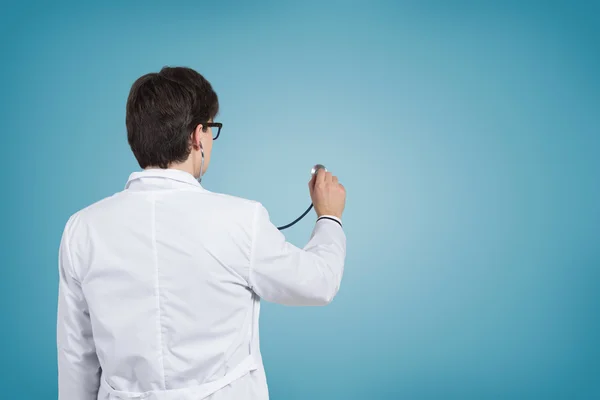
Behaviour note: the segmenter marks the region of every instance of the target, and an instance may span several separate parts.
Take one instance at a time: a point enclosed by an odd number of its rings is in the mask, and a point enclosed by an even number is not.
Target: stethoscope
[[[307,215],[313,207],[312,201],[310,205],[305,212],[292,222],[283,226],[277,227],[278,230],[283,230],[288,228],[294,225]],[[201,183],[204,160],[204,151],[200,142],[201,158],[201,162],[200,175],[197,182]],[[311,168],[311,176],[313,176],[321,169],[327,170],[325,166],[321,164],[317,164]]]
[[[292,222],[286,225],[277,228],[277,229],[282,230],[286,229],[292,226],[298,222],[308,214],[313,207],[313,206],[312,202],[311,204],[308,208],[302,215]],[[311,170],[311,176],[315,176],[319,169],[324,169],[326,172],[327,170],[324,165],[320,164],[316,164]]]

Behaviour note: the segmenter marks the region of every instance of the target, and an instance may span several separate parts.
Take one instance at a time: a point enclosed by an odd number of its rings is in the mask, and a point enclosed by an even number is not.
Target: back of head
[[[197,125],[210,121],[217,115],[219,107],[218,98],[210,83],[200,74],[192,69],[183,67],[163,67],[159,73],[149,73],[138,78],[131,87],[126,106],[126,124],[129,144],[141,168],[151,167],[166,168],[172,163],[184,162],[191,152],[190,136]]]

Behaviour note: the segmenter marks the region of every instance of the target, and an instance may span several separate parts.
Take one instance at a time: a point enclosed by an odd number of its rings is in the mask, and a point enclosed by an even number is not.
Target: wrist
[[[317,213],[317,217],[319,218],[324,217],[333,217],[337,218],[341,220],[342,216],[342,215],[338,213],[328,212],[324,212],[320,213]]]

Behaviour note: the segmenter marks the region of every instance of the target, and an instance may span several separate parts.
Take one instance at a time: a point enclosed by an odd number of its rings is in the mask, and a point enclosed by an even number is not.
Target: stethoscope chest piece
[[[323,170],[327,171],[326,167],[324,165],[320,164],[316,164],[311,170],[311,175],[313,175],[313,176],[317,173],[319,169],[325,169]]]

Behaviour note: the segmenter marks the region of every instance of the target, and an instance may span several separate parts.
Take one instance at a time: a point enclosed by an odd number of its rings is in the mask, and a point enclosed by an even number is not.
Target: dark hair
[[[207,122],[217,115],[219,107],[218,98],[211,85],[201,74],[189,68],[181,67],[163,67],[159,73],[149,73],[138,78],[131,87],[126,106],[126,122],[128,142],[141,168],[152,166],[167,168],[170,163],[185,161],[191,152],[190,135],[198,124]]]

